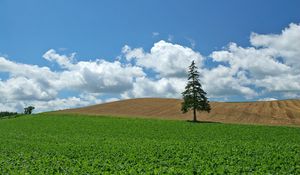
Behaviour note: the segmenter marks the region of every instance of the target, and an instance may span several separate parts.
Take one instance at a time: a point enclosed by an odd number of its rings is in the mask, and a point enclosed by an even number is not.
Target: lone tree
[[[24,108],[24,114],[31,114],[32,112],[35,108],[36,107],[31,106],[27,106],[29,107]]]
[[[210,112],[211,108],[208,100],[206,96],[207,93],[203,90],[201,85],[199,81],[199,73],[197,70],[197,66],[196,66],[194,61],[193,60],[190,66],[189,65],[188,78],[188,82],[185,88],[185,91],[181,94],[183,95],[183,99],[181,111],[185,113],[192,109],[193,111],[193,121],[196,122],[197,120],[196,114],[196,110],[199,111],[205,111]]]

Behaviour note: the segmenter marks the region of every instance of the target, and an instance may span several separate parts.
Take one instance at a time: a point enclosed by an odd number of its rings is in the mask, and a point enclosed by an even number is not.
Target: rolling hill
[[[280,125],[300,125],[300,100],[282,100],[278,101],[248,102],[211,102],[212,110],[210,113],[202,112],[197,114],[197,120],[214,122],[233,123],[261,124]],[[180,110],[182,101],[178,99],[150,98],[140,98],[138,99],[130,99],[96,105],[80,108],[57,111],[55,112],[62,113],[89,114],[94,115],[103,115],[116,116],[135,117],[153,118],[164,119],[168,119],[189,120],[193,118],[191,113],[182,114]]]

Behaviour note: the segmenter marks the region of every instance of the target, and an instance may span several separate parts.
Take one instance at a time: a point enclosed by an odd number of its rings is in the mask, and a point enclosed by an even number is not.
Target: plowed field
[[[227,123],[236,123],[259,124],[284,125],[300,125],[300,100],[283,100],[279,101],[251,102],[211,102],[212,111],[210,113],[202,112],[197,114],[197,120]],[[80,108],[57,111],[60,113],[76,113],[80,114],[103,115],[117,116],[136,117],[167,119],[189,120],[193,118],[191,113],[182,114],[180,110],[182,101],[178,99],[147,98],[141,98],[139,99],[132,99],[113,102]]]

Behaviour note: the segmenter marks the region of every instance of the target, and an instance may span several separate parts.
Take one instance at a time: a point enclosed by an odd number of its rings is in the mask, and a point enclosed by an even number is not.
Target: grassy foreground
[[[41,115],[27,116],[11,119],[0,120],[0,174],[77,174],[156,174],[189,174],[232,173],[239,174],[243,173],[274,174],[300,174],[300,128],[267,126],[237,125],[210,123],[203,123],[197,124],[181,121],[170,121],[143,119],[133,119],[61,115],[39,114]]]

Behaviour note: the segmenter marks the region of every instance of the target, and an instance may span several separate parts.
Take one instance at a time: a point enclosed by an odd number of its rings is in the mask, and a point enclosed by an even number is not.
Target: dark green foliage
[[[24,114],[31,114],[32,112],[35,108],[36,107],[31,106],[27,106],[29,107],[24,108]]]
[[[2,111],[4,112],[0,112],[0,118],[7,118],[12,117],[17,115],[19,113],[13,112]]]
[[[188,82],[185,88],[185,91],[181,94],[183,95],[183,99],[181,111],[185,113],[192,109],[193,111],[193,121],[197,121],[196,114],[196,110],[199,111],[205,111],[210,112],[211,108],[208,100],[206,96],[206,92],[203,90],[199,80],[199,74],[197,70],[197,66],[196,66],[194,61],[192,61],[192,63],[189,67],[188,78]]]
[[[194,174],[300,174],[300,128],[222,124],[212,123],[195,124],[190,122],[136,119],[131,119],[62,115],[43,115],[39,114],[34,116],[26,116],[9,120],[0,120],[0,174]]]

